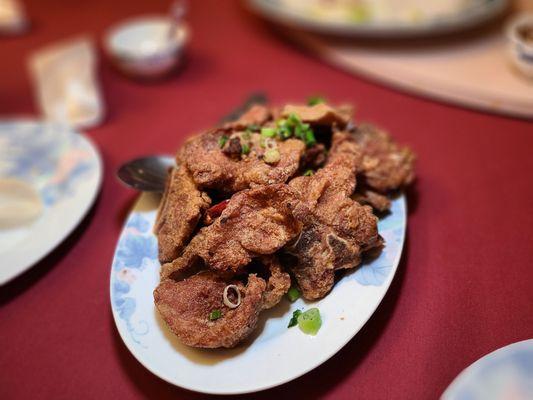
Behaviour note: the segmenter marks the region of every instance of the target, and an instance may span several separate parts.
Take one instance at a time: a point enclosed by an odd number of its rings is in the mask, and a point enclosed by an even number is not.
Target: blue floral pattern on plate
[[[95,169],[95,160],[79,135],[73,133],[66,127],[55,124],[40,124],[32,122],[12,121],[14,122],[0,122],[0,177],[15,178],[29,182],[38,189],[45,205],[50,207],[63,198],[73,194],[76,184]]]

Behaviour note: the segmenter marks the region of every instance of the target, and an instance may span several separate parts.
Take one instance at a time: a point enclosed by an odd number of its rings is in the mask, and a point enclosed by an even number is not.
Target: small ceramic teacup
[[[106,50],[112,58],[118,68],[129,75],[144,78],[156,78],[167,74],[182,61],[184,48],[187,42],[189,34],[187,26],[182,22],[176,23],[172,18],[165,16],[152,16],[127,20],[110,29],[105,38],[104,45]]]

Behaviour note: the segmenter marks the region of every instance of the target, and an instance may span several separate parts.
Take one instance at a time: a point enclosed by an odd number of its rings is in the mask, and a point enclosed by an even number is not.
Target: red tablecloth
[[[359,104],[358,118],[374,121],[391,130],[399,141],[410,144],[419,155],[417,185],[408,194],[409,214],[408,239],[399,271],[381,306],[360,333],[345,348],[322,366],[289,384],[246,398],[310,398],[435,399],[459,372],[481,356],[511,342],[533,337],[533,179],[533,124],[465,110],[411,97],[337,71],[281,41],[267,26],[245,14],[235,1],[193,1],[190,17],[193,36],[186,68],[174,79],[154,84],[137,84],[117,74],[103,58],[100,75],[109,114],[103,126],[88,132],[101,148],[106,170],[102,191],[94,207],[77,231],[50,256],[7,286],[0,287],[0,399],[23,398],[78,399],[89,398],[206,398],[164,383],[141,366],[122,344],[111,317],[108,286],[111,259],[122,224],[136,194],[117,183],[113,173],[120,163],[138,155],[173,152],[189,133],[211,125],[252,91],[264,88],[275,102],[303,98],[318,92],[335,101],[345,100]],[[88,1],[24,1],[35,25],[29,34],[18,38],[0,39],[0,111],[2,115],[36,113],[25,63],[30,50],[68,36],[87,32],[99,40],[110,24],[130,15],[167,10],[167,1],[108,0]]]

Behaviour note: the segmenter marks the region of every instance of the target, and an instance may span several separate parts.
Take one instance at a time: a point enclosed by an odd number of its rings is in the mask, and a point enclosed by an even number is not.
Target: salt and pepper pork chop
[[[302,141],[294,139],[283,141],[269,141],[277,152],[277,158],[271,161],[265,158],[266,151],[271,149],[261,147],[261,136],[257,133],[245,131],[230,131],[222,129],[215,129],[204,134],[193,138],[188,141],[178,155],[177,163],[183,163],[191,171],[193,179],[200,189],[213,189],[228,193],[233,193],[257,185],[266,185],[286,182],[296,173],[305,150],[305,145]]]
[[[363,153],[363,159],[358,171],[364,178],[365,184],[375,191],[382,193],[386,193],[401,188],[410,184],[414,178],[414,165],[415,157],[413,152],[409,149],[405,147],[399,147],[386,132],[370,124],[360,124],[353,134],[356,141],[361,148]]]
[[[157,235],[159,247],[159,259],[161,263],[169,262],[177,258],[182,250],[188,242],[201,217],[202,213],[209,207],[211,201],[207,194],[197,189],[193,181],[189,172],[183,167],[172,168],[167,181],[165,192],[160,204],[154,229],[154,233]]]
[[[232,196],[223,212],[212,224],[201,229],[185,249],[180,257],[170,263],[164,264],[161,271],[162,278],[168,277],[173,273],[186,271],[202,263],[213,270],[238,272],[241,268],[250,263],[253,258],[274,253],[300,233],[300,224],[293,215],[294,210],[303,207],[295,191],[285,184],[278,184],[259,187],[242,191]],[[305,214],[304,210],[299,213]]]
[[[265,305],[263,297],[266,287],[265,281],[253,274],[248,276],[248,281],[246,285],[236,280],[232,281],[213,271],[204,271],[180,281],[169,279],[163,280],[154,291],[154,298],[157,309],[168,326],[181,342],[189,346],[206,348],[233,347],[247,337],[254,329],[257,323],[259,314]],[[237,287],[241,296],[241,302],[237,308],[229,308],[223,301],[224,289],[231,283]],[[213,311],[221,314],[215,319],[209,317]]]
[[[354,126],[350,107],[334,107],[320,103],[310,106],[290,105],[280,108],[270,108],[260,105],[253,106],[237,120],[189,139],[175,157],[179,168],[172,170],[160,208],[155,229],[160,246],[161,282],[154,292],[155,305],[171,331],[186,345],[206,348],[233,347],[246,338],[256,326],[260,312],[277,305],[291,286],[291,275],[307,300],[321,299],[333,288],[336,270],[353,268],[360,264],[364,252],[381,247],[382,240],[377,231],[377,218],[371,210],[386,211],[390,206],[389,193],[413,182],[414,155],[409,149],[400,147],[384,132],[370,125]],[[207,192],[211,197],[224,200],[212,206]]]
[[[362,252],[382,244],[377,229],[377,218],[373,215],[370,207],[363,206],[350,198],[356,186],[356,166],[361,155],[358,147],[349,134],[337,132],[334,136],[329,160],[325,167],[312,176],[304,176],[293,179],[289,184],[298,191],[312,212],[304,215],[296,214],[303,226],[302,232],[296,243],[287,248],[287,252],[295,256],[299,262],[291,268],[304,297],[310,301],[324,297],[334,286],[335,270],[353,268],[360,264]]]

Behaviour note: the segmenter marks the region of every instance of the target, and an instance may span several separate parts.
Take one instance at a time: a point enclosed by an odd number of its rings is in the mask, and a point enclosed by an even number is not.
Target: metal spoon
[[[163,192],[168,174],[169,169],[175,165],[173,156],[160,155],[158,156],[150,156],[134,159],[122,165],[117,172],[117,177],[125,184],[130,187],[140,191],[155,192]]]
[[[168,174],[169,168],[175,166],[175,161],[173,157],[169,155],[160,155],[156,156],[151,156],[143,157],[128,161],[120,166],[117,172],[117,176],[121,182],[130,187],[140,191],[155,192],[163,192]],[[252,104],[262,104],[266,103],[267,99],[266,95],[261,92],[251,94],[243,104],[224,117],[220,122],[226,122],[238,119]]]

